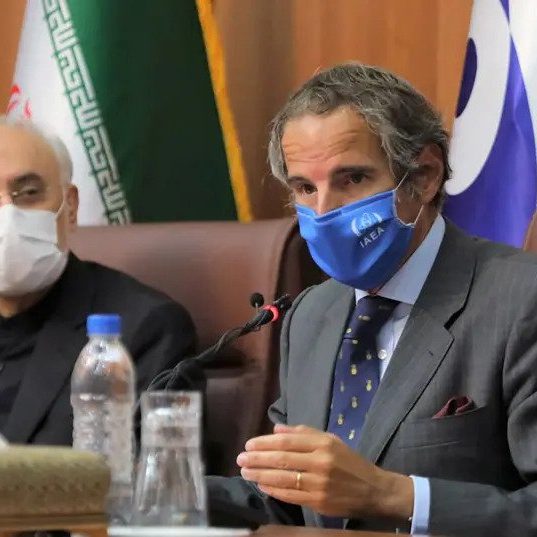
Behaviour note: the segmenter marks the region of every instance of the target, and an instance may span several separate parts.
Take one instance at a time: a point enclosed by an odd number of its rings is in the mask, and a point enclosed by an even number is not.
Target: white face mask
[[[22,209],[18,208],[12,204],[7,204],[0,208],[0,296],[11,297],[16,297],[43,290],[55,283],[64,271],[68,258],[68,253],[58,249],[57,218],[63,207],[63,202],[58,213],[44,210]]]

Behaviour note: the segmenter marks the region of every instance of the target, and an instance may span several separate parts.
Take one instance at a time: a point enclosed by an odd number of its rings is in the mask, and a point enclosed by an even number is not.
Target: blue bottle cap
[[[89,336],[94,335],[121,335],[121,319],[120,315],[114,314],[94,314],[87,317],[87,332]]]

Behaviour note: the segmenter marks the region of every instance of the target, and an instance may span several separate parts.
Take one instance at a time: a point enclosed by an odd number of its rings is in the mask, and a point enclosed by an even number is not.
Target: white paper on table
[[[160,527],[154,526],[112,526],[108,528],[108,537],[243,537],[251,534],[251,530],[242,528],[199,527],[190,527],[184,526],[170,527],[164,526]]]

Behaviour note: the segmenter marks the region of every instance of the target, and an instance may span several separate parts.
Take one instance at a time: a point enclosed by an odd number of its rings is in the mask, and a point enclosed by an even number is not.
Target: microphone
[[[250,304],[258,310],[255,316],[243,326],[230,329],[223,334],[216,343],[198,355],[184,359],[171,369],[166,370],[154,377],[147,388],[148,391],[161,387],[165,389],[169,389],[179,377],[189,378],[188,371],[210,363],[216,358],[221,350],[230,343],[243,336],[257,330],[263,326],[279,320],[282,315],[292,306],[292,300],[289,294],[285,294],[275,300],[272,304],[264,306],[259,310],[259,308],[264,302],[263,296],[259,293],[254,293],[250,298]]]
[[[264,305],[264,298],[262,294],[257,292],[254,292],[250,297],[250,304],[256,311],[256,313],[260,313],[259,312],[260,307]],[[259,331],[260,328],[255,329]]]
[[[264,305],[264,298],[262,294],[257,292],[256,292],[251,295],[250,300],[250,305],[256,309],[256,311],[262,306]]]
[[[257,327],[261,327],[265,324],[278,321],[282,313],[284,313],[292,306],[292,301],[289,295],[284,295],[277,299],[273,304],[262,307],[260,313],[257,317],[258,321]]]

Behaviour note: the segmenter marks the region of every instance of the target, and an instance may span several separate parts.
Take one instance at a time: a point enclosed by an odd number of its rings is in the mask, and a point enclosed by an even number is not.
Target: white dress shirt
[[[419,296],[436,258],[445,233],[445,222],[442,216],[438,215],[426,237],[408,260],[388,282],[378,291],[377,295],[400,302],[380,331],[377,340],[378,355],[381,360],[380,375],[381,380],[388,367],[394,351],[409,317],[411,311]],[[414,484],[414,504],[411,533],[421,535],[427,533],[429,524],[430,498],[429,480],[421,477],[411,476]],[[368,295],[367,291],[355,289],[356,301]]]

